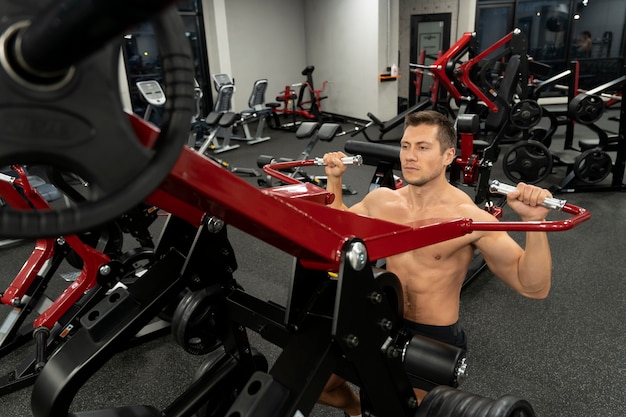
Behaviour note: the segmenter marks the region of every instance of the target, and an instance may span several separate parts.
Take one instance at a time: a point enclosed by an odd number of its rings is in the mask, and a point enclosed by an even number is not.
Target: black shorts
[[[403,319],[403,327],[413,335],[418,334],[427,337],[467,350],[467,338],[465,333],[458,323],[452,325],[444,326],[426,325]]]

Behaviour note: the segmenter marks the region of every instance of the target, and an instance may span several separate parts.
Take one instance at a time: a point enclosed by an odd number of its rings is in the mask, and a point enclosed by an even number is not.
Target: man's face
[[[442,154],[440,143],[436,137],[438,127],[434,125],[420,125],[418,126],[410,126],[405,129],[401,142],[400,158],[402,169],[403,178],[408,184],[420,186],[425,184],[433,179],[445,174],[446,167],[452,162],[455,150],[451,147]]]

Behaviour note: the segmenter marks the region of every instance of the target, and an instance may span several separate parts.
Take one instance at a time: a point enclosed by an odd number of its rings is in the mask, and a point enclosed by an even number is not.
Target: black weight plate
[[[504,156],[503,161],[503,170],[508,179],[516,183],[523,182],[530,184],[535,184],[541,182],[551,173],[553,164],[552,157],[547,147],[541,143],[532,140],[521,141],[511,146]]]
[[[211,352],[218,348],[222,343],[221,339],[224,328],[227,324],[224,318],[224,297],[219,288],[212,287],[207,289],[203,289],[189,293],[183,297],[175,311],[172,320],[172,333],[175,341],[187,352],[194,355],[203,355]]]
[[[509,117],[512,125],[520,129],[529,129],[537,125],[540,121],[542,117],[542,107],[534,100],[522,100],[512,106]]]
[[[594,95],[583,94],[576,95],[568,105],[568,116],[579,123],[584,124],[591,124],[597,121],[602,117],[605,108],[605,104],[601,97]]]
[[[577,157],[574,163],[573,170],[576,178],[585,183],[590,184],[595,184],[603,181],[612,172],[612,161],[610,156],[604,151],[597,149],[589,149]]]
[[[111,87],[119,85],[118,70],[120,39],[118,35],[108,44],[95,48],[93,53],[72,64],[65,81],[50,85],[37,78],[29,77],[13,65],[17,61],[1,60],[0,77],[0,165],[35,164],[75,174],[89,183],[90,199],[69,207],[60,207],[46,211],[34,211],[6,209],[0,212],[0,234],[7,237],[22,238],[56,237],[91,230],[120,215],[142,201],[158,187],[174,165],[187,139],[193,104],[193,59],[182,21],[175,9],[170,8],[151,20],[158,43],[167,97],[164,120],[160,127],[160,134],[153,147],[149,148],[141,144],[123,107],[119,90]],[[20,35],[21,53],[29,49],[36,58],[36,43],[27,41],[43,31],[39,24],[62,16],[70,20],[62,2],[36,2],[40,10],[31,2],[12,2],[3,2],[3,18],[0,22],[0,33],[7,39]],[[61,17],[57,23],[70,33],[75,30],[74,38],[79,39],[88,34],[80,32],[82,22],[63,26]],[[69,15],[76,16],[83,12],[88,16],[89,6],[98,7],[97,2],[85,2],[85,7]],[[92,29],[96,27],[106,27],[102,22],[94,22]],[[87,53],[84,44],[78,53]],[[61,59],[56,56],[52,65]]]

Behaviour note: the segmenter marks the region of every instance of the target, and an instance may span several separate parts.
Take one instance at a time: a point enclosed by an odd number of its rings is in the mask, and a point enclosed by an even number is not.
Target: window
[[[621,0],[478,0],[476,30],[481,50],[488,46],[515,28],[520,28],[528,40],[528,53],[533,59],[551,65],[553,75],[571,66],[570,61],[578,61],[580,65],[579,86],[584,89],[589,89],[619,77],[623,73],[624,29],[626,18],[626,2]]]
[[[570,0],[552,1],[530,1],[518,3],[516,10],[516,24],[526,35],[528,39],[528,53],[535,59],[547,63],[551,61],[564,62],[567,57],[567,44],[570,22]]]

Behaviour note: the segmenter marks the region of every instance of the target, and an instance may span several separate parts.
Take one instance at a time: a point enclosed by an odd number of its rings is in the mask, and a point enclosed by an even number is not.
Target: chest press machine
[[[192,109],[191,52],[176,10],[162,11],[170,2],[156,0],[146,18],[160,11],[152,20],[163,49],[165,77],[177,80],[176,91],[169,92],[165,123],[153,148],[147,147],[155,133],[143,124],[137,137],[124,135],[125,120],[111,119],[112,112],[84,108],[86,119],[98,126],[89,148],[113,147],[115,158],[130,161],[119,180],[125,187],[107,186],[106,172],[98,170],[97,157],[80,173],[102,187],[105,197],[95,202],[86,202],[70,210],[54,212],[0,212],[0,235],[23,237],[59,235],[88,227],[145,199],[172,214],[157,250],[158,259],[130,288],[117,288],[82,318],[82,328],[46,364],[34,385],[30,404],[34,416],[130,417],[189,416],[207,403],[220,404],[212,414],[264,417],[309,414],[330,374],[334,372],[359,385],[368,397],[374,415],[434,417],[447,408],[457,416],[502,417],[533,410],[527,402],[509,397],[493,400],[443,388],[433,389],[419,408],[408,381],[403,356],[421,358],[408,369],[435,385],[456,383],[462,373],[461,352],[423,339],[406,341],[396,337],[402,315],[402,291],[394,274],[375,270],[369,261],[464,235],[475,230],[567,230],[589,219],[588,211],[558,200],[551,206],[573,215],[569,220],[537,223],[501,222],[474,222],[469,219],[456,219],[427,226],[400,225],[326,208],[333,195],[310,183],[259,190],[183,144]],[[222,301],[226,309],[213,317],[216,325],[208,329],[221,339],[224,352],[203,374],[163,410],[147,405],[116,407],[103,410],[69,412],[69,406],[80,387],[115,353],[120,344],[132,336],[186,285],[196,289],[218,287],[216,302]],[[227,238],[226,225],[231,225],[296,257],[289,301],[285,307],[256,299],[240,290],[231,276],[237,262]],[[122,26],[123,14],[108,1],[92,1],[82,15],[69,22],[64,1],[51,4],[32,20],[35,32],[46,27],[45,22],[81,23],[97,16]],[[269,371],[258,368],[245,332],[252,330],[284,349]],[[110,68],[103,76],[114,81],[116,65],[105,65],[118,55],[116,46],[100,51],[93,60],[74,65],[89,86],[94,86],[90,75],[94,68]],[[24,36],[19,50],[32,67],[41,69],[45,61],[46,37]],[[13,143],[11,132],[0,127],[1,158],[17,158],[29,144]],[[77,48],[66,48],[66,39],[58,40],[62,52],[72,52],[69,63],[78,63],[80,54],[112,37],[117,31],[107,32]],[[89,157],[72,136],[70,149],[63,149],[68,170],[82,167],[82,158]],[[9,93],[0,97],[0,104],[28,102],[36,107],[38,102],[23,94]],[[32,13],[23,3],[6,2],[7,16],[23,16]],[[42,159],[50,163],[58,156],[55,147],[41,139]],[[66,99],[55,103],[61,107],[81,98],[81,88],[73,88]],[[28,88],[5,77],[0,77],[0,87]],[[139,137],[145,152],[131,152]],[[29,55],[30,42],[44,51]],[[100,106],[117,106],[104,95]],[[133,1],[135,11],[143,11],[143,2]],[[55,65],[68,64],[56,55]],[[124,141],[111,142],[116,132]],[[337,271],[337,279],[329,277],[328,271]],[[285,223],[297,224],[298,228],[284,228]],[[220,178],[209,185],[204,178]],[[120,132],[105,129],[116,124]],[[136,182],[127,183],[127,178],[136,176]],[[44,58],[38,66],[32,58]],[[75,42],[84,38],[67,35]],[[97,151],[99,159],[107,155]]]

